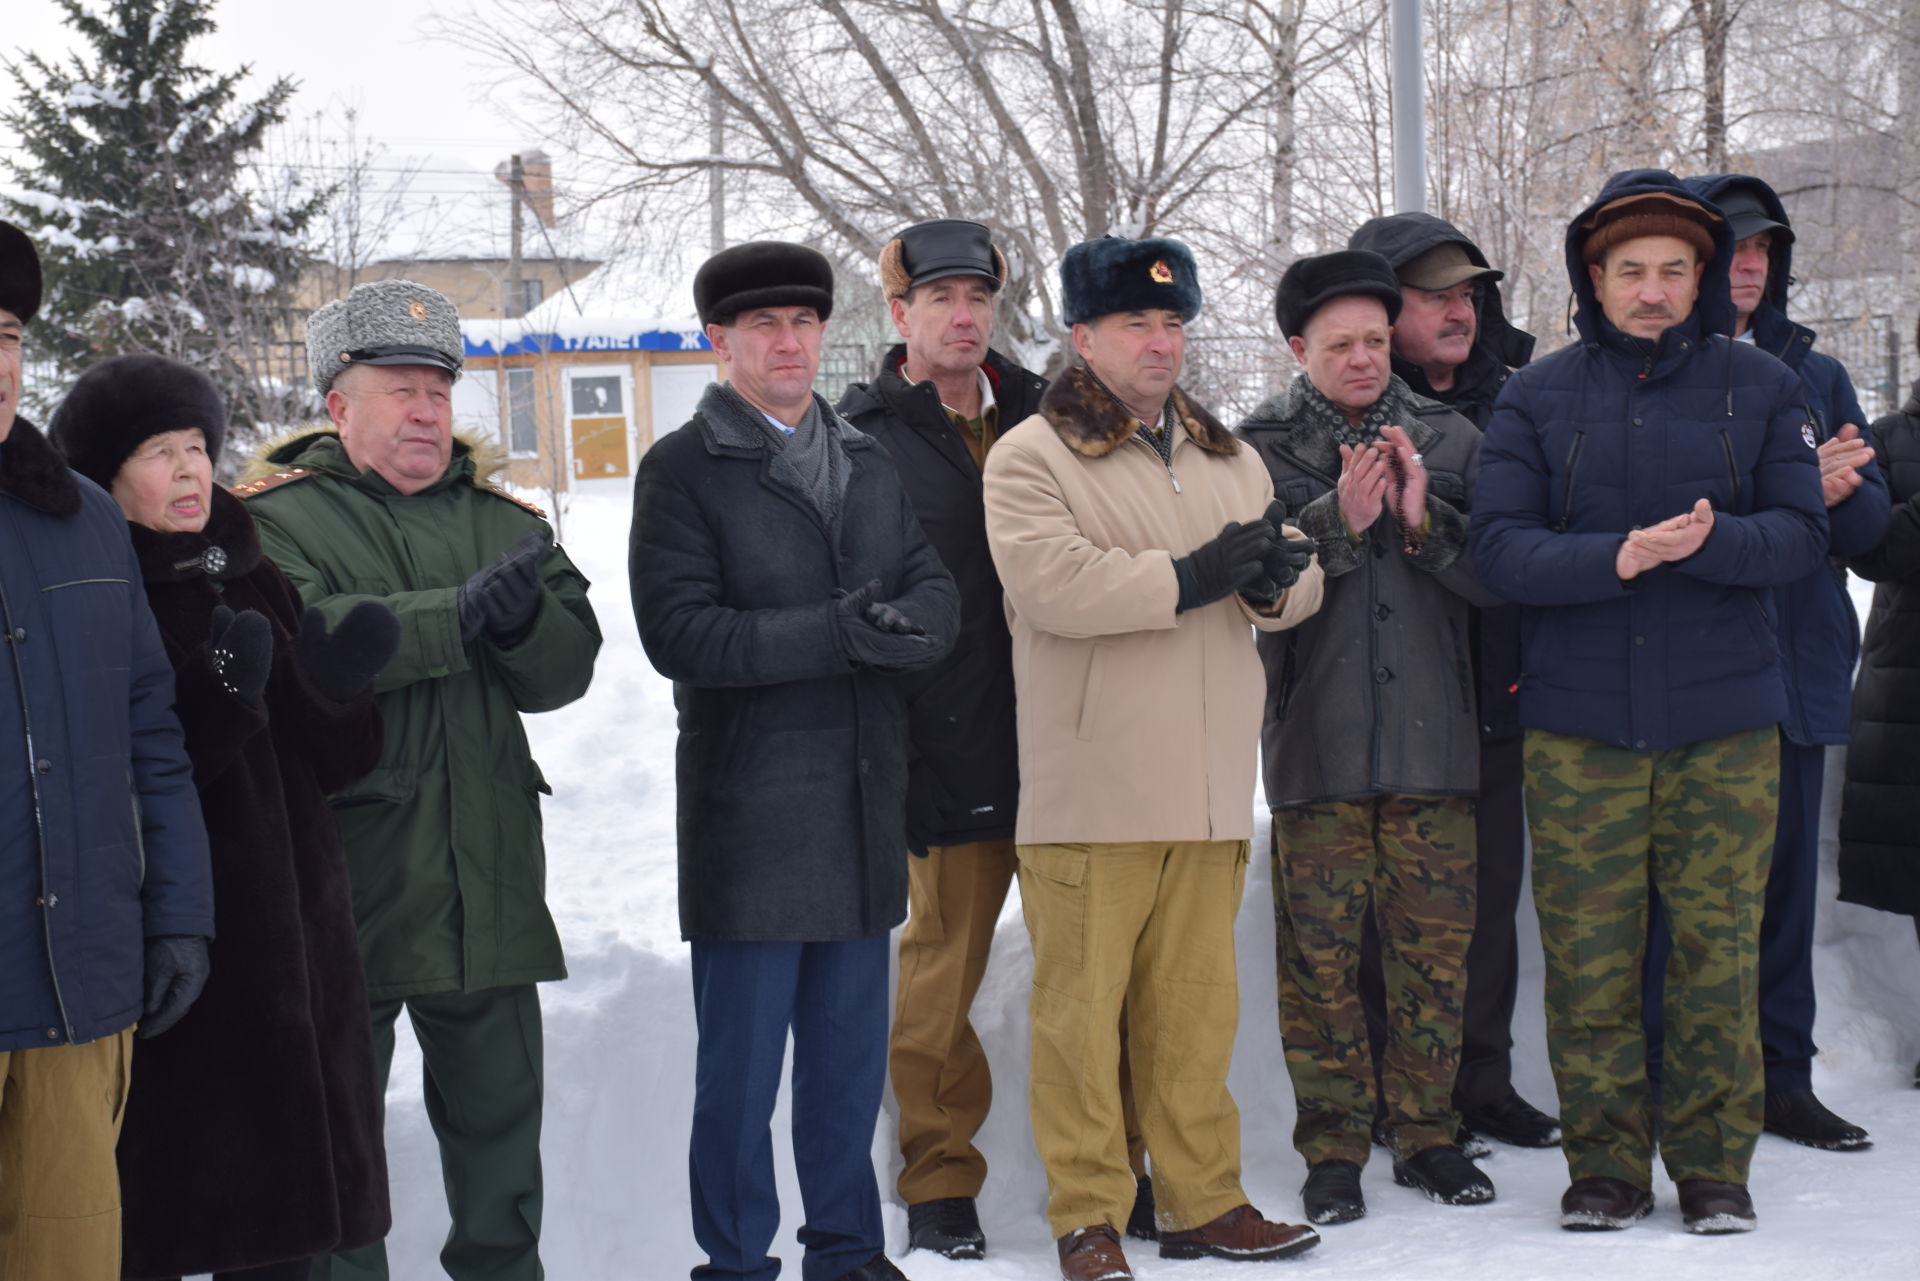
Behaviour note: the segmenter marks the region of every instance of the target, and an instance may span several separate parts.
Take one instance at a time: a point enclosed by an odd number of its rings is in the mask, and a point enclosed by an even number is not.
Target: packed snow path
[[[528,719],[536,754],[555,791],[545,810],[551,896],[573,977],[543,987],[547,1075],[544,1261],[552,1281],[673,1281],[703,1260],[691,1237],[686,1168],[694,1044],[688,950],[678,939],[673,799],[673,718],[670,689],[648,666],[635,634],[626,588],[627,493],[613,489],[576,496],[563,518],[566,547],[593,582],[592,598],[606,637],[592,691],[572,708]],[[1484,1164],[1500,1195],[1489,1207],[1442,1207],[1392,1183],[1389,1163],[1377,1149],[1363,1176],[1370,1211],[1364,1221],[1325,1230],[1323,1245],[1300,1260],[1269,1265],[1161,1261],[1149,1244],[1128,1242],[1141,1281],[1217,1281],[1330,1276],[1475,1281],[1805,1278],[1836,1273],[1853,1281],[1920,1278],[1920,1093],[1910,1082],[1920,1043],[1920,958],[1911,921],[1831,902],[1831,815],[1816,959],[1820,1004],[1815,1089],[1838,1113],[1870,1129],[1876,1145],[1863,1153],[1822,1153],[1764,1136],[1751,1179],[1761,1228],[1745,1237],[1697,1238],[1683,1233],[1671,1184],[1657,1175],[1655,1214],[1624,1233],[1568,1234],[1555,1225],[1566,1173],[1561,1154],[1498,1147]],[[993,1169],[979,1206],[991,1253],[985,1262],[954,1263],[905,1249],[905,1210],[887,1202],[888,1249],[913,1281],[1044,1280],[1058,1275],[1043,1213],[1044,1178],[1032,1145],[1025,1096],[1029,955],[1016,901],[1009,903],[974,1018],[996,1073],[997,1103],[979,1140]],[[1298,1222],[1303,1163],[1290,1144],[1293,1107],[1275,1019],[1271,896],[1262,817],[1238,926],[1243,1011],[1231,1084],[1242,1114],[1245,1184],[1253,1202],[1272,1217]],[[404,1023],[388,1102],[395,1227],[389,1242],[396,1278],[432,1281],[447,1222],[435,1148],[420,1103],[419,1057]],[[1527,906],[1515,1057],[1519,1089],[1543,1108],[1554,1104],[1544,1050],[1539,947]],[[784,1092],[775,1126],[785,1220],[773,1251],[799,1277],[798,1194],[792,1178]],[[890,1115],[883,1115],[873,1148],[886,1196],[899,1163]],[[1863,618],[1868,593],[1855,583]]]

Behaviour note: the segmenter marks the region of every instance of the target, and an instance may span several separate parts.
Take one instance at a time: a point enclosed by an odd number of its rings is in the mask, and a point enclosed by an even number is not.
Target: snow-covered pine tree
[[[102,356],[131,351],[156,351],[202,367],[223,390],[240,445],[253,425],[292,421],[309,410],[294,338],[293,290],[306,263],[305,232],[332,194],[291,173],[264,184],[252,170],[267,130],[280,121],[296,82],[283,77],[249,103],[239,95],[248,68],[218,72],[196,63],[191,45],[215,29],[213,0],[108,0],[103,9],[73,0],[57,0],[91,49],[55,63],[32,53],[7,66],[19,90],[0,118],[22,142],[0,188],[0,208],[34,237],[45,262],[49,294],[32,332],[35,355],[52,360],[60,385]]]

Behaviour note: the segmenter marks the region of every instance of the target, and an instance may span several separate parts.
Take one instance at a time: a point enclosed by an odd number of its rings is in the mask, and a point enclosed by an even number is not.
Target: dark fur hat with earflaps
[[[1060,265],[1062,288],[1062,319],[1068,324],[1086,323],[1119,312],[1169,310],[1178,313],[1183,321],[1191,321],[1201,308],[1202,296],[1193,255],[1184,243],[1166,237],[1134,240],[1109,236],[1077,243],[1068,250]]]

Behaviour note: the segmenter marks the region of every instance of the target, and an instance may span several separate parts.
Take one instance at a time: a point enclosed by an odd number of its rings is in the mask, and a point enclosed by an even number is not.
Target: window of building
[[[539,279],[522,279],[518,281],[508,280],[502,281],[503,301],[503,315],[508,318],[516,318],[525,314],[544,300],[544,283]]]
[[[538,455],[538,436],[536,422],[535,371],[531,369],[508,369],[507,374],[508,398],[508,451],[511,456],[533,457]]]

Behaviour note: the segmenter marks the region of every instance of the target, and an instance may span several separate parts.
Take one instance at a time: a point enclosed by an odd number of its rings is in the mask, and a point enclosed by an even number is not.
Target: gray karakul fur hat
[[[46,432],[74,470],[107,489],[122,465],[148,438],[172,431],[199,428],[204,434],[209,461],[218,463],[227,423],[222,397],[205,373],[175,360],[155,354],[137,353],[105,358],[82,373],[53,413]]]
[[[1078,243],[1068,250],[1060,265],[1063,319],[1068,325],[1084,323],[1112,313],[1162,309],[1178,312],[1183,321],[1191,321],[1201,308],[1202,294],[1193,257],[1185,243],[1168,238],[1130,239],[1108,236]]]
[[[734,245],[709,257],[696,272],[692,290],[700,323],[727,325],[742,311],[782,306],[811,306],[823,322],[830,317],[833,307],[833,274],[830,262],[816,250],[800,244],[777,241],[758,241]]]
[[[329,302],[312,313],[307,322],[306,349],[315,390],[324,397],[340,372],[352,365],[421,365],[441,368],[457,379],[464,364],[464,348],[456,308],[443,293],[412,281],[391,278],[359,284],[344,298]]]

